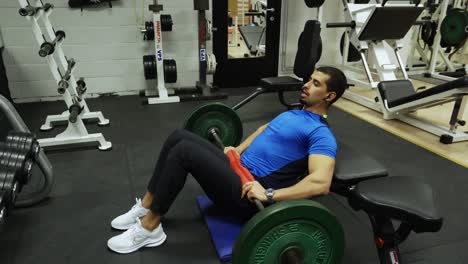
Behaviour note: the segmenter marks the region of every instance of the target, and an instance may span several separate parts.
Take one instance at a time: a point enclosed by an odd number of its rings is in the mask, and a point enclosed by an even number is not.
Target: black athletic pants
[[[254,205],[245,199],[241,199],[242,184],[239,177],[231,168],[229,164],[229,160],[224,152],[206,140],[192,133],[182,129],[173,132],[167,139],[162,148],[152,177],[148,185],[148,191],[154,195],[154,199],[150,209],[162,215],[166,214],[172,204],[182,189],[186,181],[188,172],[195,178],[207,195],[216,205],[231,211],[235,214],[248,217],[257,211]]]

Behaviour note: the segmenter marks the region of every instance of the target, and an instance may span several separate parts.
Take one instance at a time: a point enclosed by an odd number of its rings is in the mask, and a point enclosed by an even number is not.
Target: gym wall
[[[156,80],[148,81],[144,80],[142,57],[148,54],[154,54],[154,42],[143,41],[143,36],[140,32],[140,26],[144,20],[151,20],[153,14],[148,11],[148,7],[153,1],[149,0],[141,1],[133,1],[123,0],[113,3],[113,9],[104,4],[99,8],[73,9],[68,8],[67,0],[43,0],[56,6],[50,18],[52,24],[56,30],[60,29],[65,31],[67,35],[62,47],[66,55],[75,59],[77,63],[75,77],[85,77],[88,87],[88,93],[93,95],[107,93],[131,94],[147,87],[152,87],[156,86]],[[19,5],[18,1],[0,1],[0,21],[5,47],[3,56],[12,96],[17,101],[33,101],[49,99],[59,99],[56,84],[49,69],[46,59],[38,56],[38,46],[32,35],[31,22],[18,14]],[[177,61],[178,75],[178,83],[168,85],[168,87],[193,87],[198,77],[198,55],[197,14],[193,7],[193,1],[181,0],[161,0],[160,4],[164,5],[163,14],[171,14],[174,22],[173,32],[163,32],[163,45],[166,58],[172,58]],[[211,12],[207,13],[211,18]]]

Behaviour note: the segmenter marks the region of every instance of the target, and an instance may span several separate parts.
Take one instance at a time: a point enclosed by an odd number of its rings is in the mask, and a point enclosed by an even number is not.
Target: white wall
[[[60,29],[65,31],[67,35],[62,47],[66,55],[75,59],[77,63],[74,77],[85,77],[88,85],[88,93],[95,94],[119,92],[124,93],[132,93],[155,85],[155,81],[145,81],[143,71],[142,56],[154,53],[154,42],[143,42],[143,35],[138,31],[144,16],[146,20],[151,20],[152,14],[148,11],[148,6],[153,0],[147,0],[142,7],[142,1],[124,0],[115,3],[112,9],[105,4],[100,8],[87,8],[82,12],[78,9],[68,9],[67,0],[44,0],[55,5],[54,12],[49,17],[56,30]],[[31,22],[18,15],[19,3],[15,1],[0,1],[0,22],[5,48],[3,55],[12,96],[18,99],[57,96],[56,85],[45,59],[37,56],[38,46],[32,35]],[[197,13],[193,9],[193,2],[186,0],[164,0],[159,3],[164,5],[163,14],[171,14],[174,22],[173,32],[163,32],[163,42],[165,57],[176,59],[178,68],[178,82],[167,87],[182,87],[193,86],[198,77],[198,58]],[[210,17],[212,12],[207,12]]]
[[[1,31],[1,27],[0,30],[0,47],[1,49],[4,45],[2,36]]]

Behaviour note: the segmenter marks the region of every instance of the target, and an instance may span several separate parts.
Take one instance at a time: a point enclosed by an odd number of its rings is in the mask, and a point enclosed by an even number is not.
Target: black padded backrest
[[[408,80],[397,80],[393,81],[384,81],[379,83],[378,85],[378,89],[381,95],[384,100],[387,99],[388,103],[389,106],[392,107],[392,103],[398,100],[398,99],[410,96],[416,93],[411,82]]]
[[[308,80],[310,76],[315,69],[315,65],[320,58],[322,46],[321,43],[320,31],[321,32],[320,22],[315,20],[310,20],[305,23],[304,29],[299,38],[298,44],[298,48],[295,59],[294,66],[294,74],[299,77],[304,81]]]

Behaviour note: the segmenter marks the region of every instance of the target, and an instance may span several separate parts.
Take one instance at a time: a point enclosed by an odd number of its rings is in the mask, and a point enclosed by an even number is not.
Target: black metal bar
[[[459,120],[458,118],[461,106],[463,99],[463,97],[458,97],[455,102],[452,112],[450,120],[450,128],[451,132],[455,132],[456,127]]]
[[[256,91],[251,94],[247,97],[245,98],[234,106],[233,105],[232,109],[237,110],[247,103],[249,102],[256,97],[261,94],[266,92],[266,90],[265,89],[260,87],[261,88],[257,88]]]
[[[356,25],[355,21],[350,21],[352,22],[343,22],[327,23],[326,26],[328,28],[334,28],[349,27],[354,28]]]
[[[198,26],[199,36],[199,83],[203,85],[204,85],[205,90],[204,89],[203,94],[208,94],[209,92],[210,87],[206,86],[207,80],[207,62],[206,39],[206,23],[207,25],[206,16],[206,11],[204,10],[199,10],[198,13],[198,22],[199,28]],[[208,91],[204,91],[207,89],[208,89]]]

